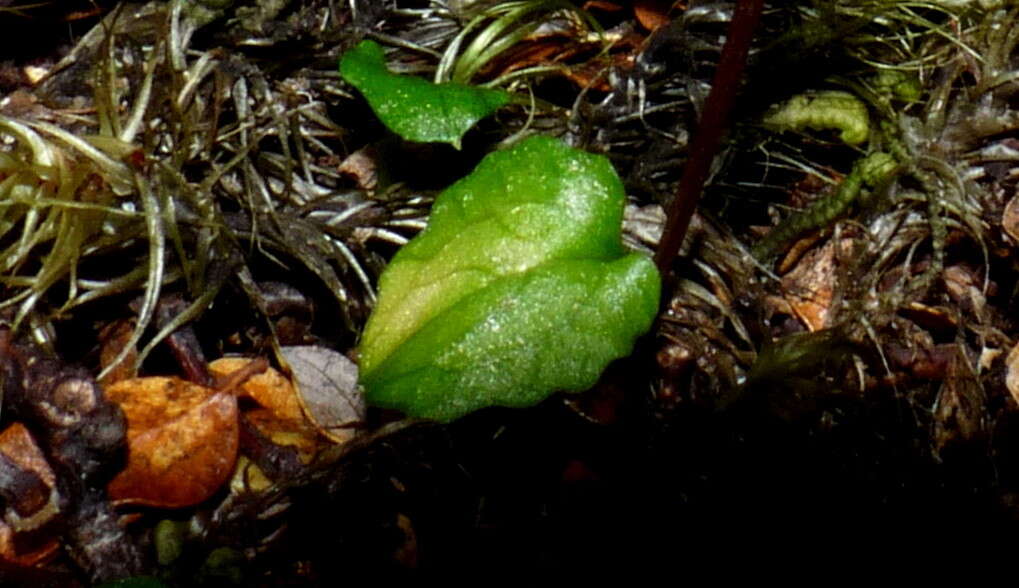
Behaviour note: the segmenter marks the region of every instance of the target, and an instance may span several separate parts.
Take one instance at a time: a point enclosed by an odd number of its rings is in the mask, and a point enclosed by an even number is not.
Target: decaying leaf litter
[[[683,545],[693,564],[724,528],[749,538],[772,525],[811,533],[837,543],[844,533],[893,530],[914,541],[933,529],[983,529],[1014,525],[1017,486],[1014,281],[1015,42],[1019,41],[1019,12],[1005,3],[846,1],[769,4],[758,30],[738,110],[683,248],[673,265],[675,282],[655,332],[590,394],[556,398],[530,410],[485,410],[446,427],[359,415],[356,398],[299,397],[283,390],[300,377],[293,353],[353,355],[386,260],[424,226],[433,195],[502,143],[540,132],[608,156],[630,195],[625,241],[635,249],[654,250],[724,39],[732,3],[439,2],[273,4],[155,2],[107,6],[69,50],[40,49],[35,62],[3,64],[26,77],[24,66],[42,67],[42,80],[4,77],[0,280],[5,328],[1,343],[7,433],[0,440],[3,572],[13,580],[60,585],[155,574],[171,583],[328,583],[354,570],[427,570],[513,565],[539,568],[648,557]],[[369,36],[387,47],[387,64],[397,72],[508,89],[516,99],[468,134],[461,150],[402,142],[385,133],[359,95],[338,78],[337,59]],[[236,449],[210,452],[227,465],[189,505],[164,496],[159,500],[110,500],[106,485],[122,473],[132,422],[146,420],[110,402],[118,386],[159,407],[158,426],[180,426],[188,437],[211,422],[193,407],[230,405],[209,437]],[[809,113],[809,124],[766,123],[788,101],[837,93],[856,100],[851,109]],[[894,171],[851,188],[855,165],[873,152],[894,156]],[[263,360],[234,377],[209,368],[207,360],[242,355]],[[260,393],[239,391],[286,362],[296,368]],[[346,404],[344,411],[316,418],[308,407]],[[845,129],[867,129],[864,141],[845,141]],[[658,544],[653,529],[666,528],[673,538]],[[309,362],[345,367],[348,358]]]

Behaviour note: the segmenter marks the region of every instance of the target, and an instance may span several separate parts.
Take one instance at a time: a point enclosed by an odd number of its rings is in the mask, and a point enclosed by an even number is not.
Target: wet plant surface
[[[962,557],[1016,531],[1019,503],[1019,338],[1012,316],[1016,289],[1019,11],[1002,2],[810,1],[766,4],[753,36],[730,34],[731,2],[308,2],[0,3],[0,31],[22,41],[0,59],[0,425],[0,572],[5,585],[83,586],[143,575],[151,585],[332,585],[365,572],[388,578],[425,573],[665,568],[708,569],[738,560],[855,562],[863,554],[920,552],[936,543]],[[631,250],[658,257],[665,284],[658,319],[630,356],[612,363],[592,390],[554,396],[531,408],[487,408],[442,425],[366,406],[357,388],[359,339],[378,298],[379,276],[397,251],[426,226],[434,197],[495,150],[511,148],[535,134],[608,158],[627,192],[622,241]],[[489,87],[510,96],[452,145],[406,141],[389,131],[337,69],[341,56],[368,38],[384,49],[387,71],[437,82]],[[658,247],[689,166],[704,166],[704,187],[677,256]],[[711,92],[727,36],[752,41],[745,71],[735,77],[731,115],[706,123],[719,99]],[[718,153],[697,150],[696,136],[714,124]]]

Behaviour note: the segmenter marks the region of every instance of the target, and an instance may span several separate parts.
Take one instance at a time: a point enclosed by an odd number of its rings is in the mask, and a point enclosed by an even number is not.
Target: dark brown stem
[[[667,222],[654,259],[664,279],[668,281],[669,271],[683,241],[727,124],[739,85],[742,79],[751,42],[763,8],[763,0],[738,0],[704,109],[676,195],[669,207]]]

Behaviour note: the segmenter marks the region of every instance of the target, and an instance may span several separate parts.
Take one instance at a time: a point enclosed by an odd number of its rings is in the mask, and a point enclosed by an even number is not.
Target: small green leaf
[[[780,106],[773,109],[764,119],[764,124],[778,131],[810,129],[819,130],[833,129],[838,130],[840,139],[847,144],[854,145],[862,143],[867,140],[870,131],[867,107],[862,101],[850,93],[832,90],[796,95]]]
[[[343,55],[340,64],[340,72],[343,78],[359,90],[382,122],[391,130],[407,140],[419,142],[447,142],[459,149],[462,136],[477,122],[508,102],[509,96],[506,92],[454,83],[434,84],[423,79],[390,73],[386,67],[383,50],[376,42],[365,40]]]
[[[573,149],[550,137],[533,137],[510,149],[488,155],[472,173],[437,197],[428,228],[399,251],[381,278],[379,302],[362,335],[360,375],[369,403],[399,409],[410,415],[448,421],[485,406],[523,406],[535,404],[557,390],[576,391],[591,387],[610,360],[629,354],[636,337],[648,329],[657,313],[661,278],[648,257],[624,251],[619,238],[625,197],[621,183],[606,158]]]

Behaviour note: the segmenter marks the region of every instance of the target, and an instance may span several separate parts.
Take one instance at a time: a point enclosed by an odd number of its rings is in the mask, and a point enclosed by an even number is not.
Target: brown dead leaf
[[[983,280],[971,268],[961,265],[952,265],[945,268],[942,275],[948,293],[952,300],[964,309],[972,312],[979,316],[983,316],[986,308],[986,298],[983,292]]]
[[[560,30],[536,34],[515,44],[485,65],[479,73],[480,78],[493,79],[532,67],[554,67],[555,75],[562,75],[581,88],[588,88],[600,91],[610,91],[612,87],[606,74],[609,68],[631,69],[645,38],[642,34],[631,33],[615,36],[608,51],[604,51],[601,43],[582,40],[583,35],[574,30]]]
[[[417,534],[416,534],[413,523],[409,517],[401,513],[397,515],[396,527],[401,531],[403,538],[402,542],[394,554],[395,561],[405,569],[416,569],[419,563]]]
[[[35,473],[50,489],[56,485],[56,478],[43,453],[26,427],[20,423],[13,423],[0,434],[0,450],[12,461],[24,469]]]
[[[584,56],[590,54],[597,46],[590,43],[578,42],[572,34],[554,33],[533,37],[522,41],[501,54],[486,65],[479,74],[481,77],[493,79],[521,70],[532,67],[556,65],[560,72],[582,88],[591,85],[597,90],[606,91],[611,89],[604,77],[604,65],[598,68],[595,64],[571,63],[578,60],[585,61]],[[593,70],[584,72],[589,65]]]
[[[294,447],[303,463],[309,463],[318,451],[320,439],[318,431],[304,414],[297,392],[289,379],[277,370],[270,368],[245,380],[236,394],[253,399],[260,407],[244,412],[246,420],[275,445]],[[220,358],[209,365],[210,372],[218,378],[226,378],[247,369],[254,360],[236,357],[232,358]]]
[[[208,498],[230,478],[237,457],[239,442],[238,411],[236,397],[230,392],[218,392],[175,377],[150,377],[126,380],[109,387],[107,397],[122,408],[128,421],[128,465],[109,483],[108,490],[111,499],[119,502],[170,508],[194,505]]]
[[[820,248],[809,252],[801,258],[793,269],[782,278],[783,290],[787,293],[783,300],[784,306],[812,332],[822,330],[826,326],[837,278],[836,271],[838,264],[838,258],[836,254],[836,241],[830,240]],[[845,238],[839,241],[841,247],[840,256],[850,255],[853,245],[853,239]],[[782,310],[783,304],[770,300]]]
[[[288,378],[273,368],[269,368],[264,371],[249,378],[243,383],[237,393],[249,397],[261,406],[271,411],[278,419],[286,421],[301,421],[305,419],[297,394]],[[245,368],[255,360],[249,358],[233,357],[225,357],[216,360],[209,364],[209,370],[215,377],[225,377]]]
[[[0,562],[18,567],[31,567],[43,564],[51,560],[59,551],[60,543],[57,538],[48,538],[40,544],[32,543],[24,544],[12,528],[5,523],[0,522]]]
[[[652,31],[671,22],[669,15],[673,5],[678,3],[669,0],[637,0],[634,4],[634,15],[641,26],[650,31]]]
[[[4,514],[4,520],[0,522],[0,560],[19,566],[30,567],[47,561],[55,555],[60,545],[57,537],[47,534],[31,536],[20,533],[39,529],[55,518],[59,511],[58,498],[55,490],[56,478],[45,457],[26,427],[19,423],[14,423],[0,434],[0,450],[9,462],[26,472],[34,474],[33,479],[42,482],[42,488],[8,488],[18,494],[18,504],[8,504]],[[5,483],[14,483],[12,479],[5,479]]]
[[[1014,401],[1019,405],[1019,343],[1017,343],[1010,351],[1006,359],[1006,387]]]
[[[102,328],[99,334],[100,346],[100,365],[104,370],[109,367],[129,341],[133,333],[135,325],[133,320],[124,319],[111,322]],[[119,381],[136,377],[137,373],[135,368],[137,356],[137,349],[134,349],[118,364],[99,381],[103,387],[108,387]]]
[[[983,389],[969,365],[965,356],[956,344],[955,350],[935,406],[933,439],[935,447],[939,451],[952,444],[971,441],[984,437],[987,417],[986,398]]]
[[[1019,194],[1012,197],[1007,203],[1003,212],[1001,223],[1003,230],[1014,240],[1019,241]]]
[[[610,92],[613,88],[606,73],[611,68],[626,70],[633,68],[635,60],[636,48],[640,43],[633,43],[633,51],[625,51],[615,52],[607,56],[591,60],[580,64],[564,67],[559,73],[568,79],[581,89],[591,89],[604,92]],[[629,35],[615,44],[614,47],[623,48],[629,40],[634,40],[635,36]]]
[[[790,247],[789,251],[783,256],[776,270],[779,275],[783,275],[796,267],[801,258],[820,241],[823,235],[819,232],[814,232],[808,234],[801,238],[796,240]]]
[[[358,374],[357,366],[345,356],[330,349],[314,346],[291,346],[282,348],[282,355],[289,365],[301,404],[307,416],[323,435],[340,444],[353,437],[359,424],[364,420],[366,411],[363,396],[357,384]]]
[[[342,175],[352,178],[359,188],[369,192],[374,191],[378,185],[378,177],[379,167],[378,162],[380,158],[376,148],[369,146],[352,153],[339,164],[337,171]]]
[[[607,0],[588,0],[582,5],[582,9],[589,12],[592,11],[602,11],[610,13],[616,13],[623,9],[623,6]]]
[[[916,301],[912,301],[905,307],[900,310],[900,313],[914,322],[918,325],[929,330],[940,331],[950,331],[958,327],[956,318],[948,308],[941,306],[932,306]]]
[[[269,409],[257,408],[244,413],[249,422],[271,441],[277,445],[295,448],[303,464],[310,463],[318,451],[320,438],[317,430],[305,417],[298,420],[284,420]]]

